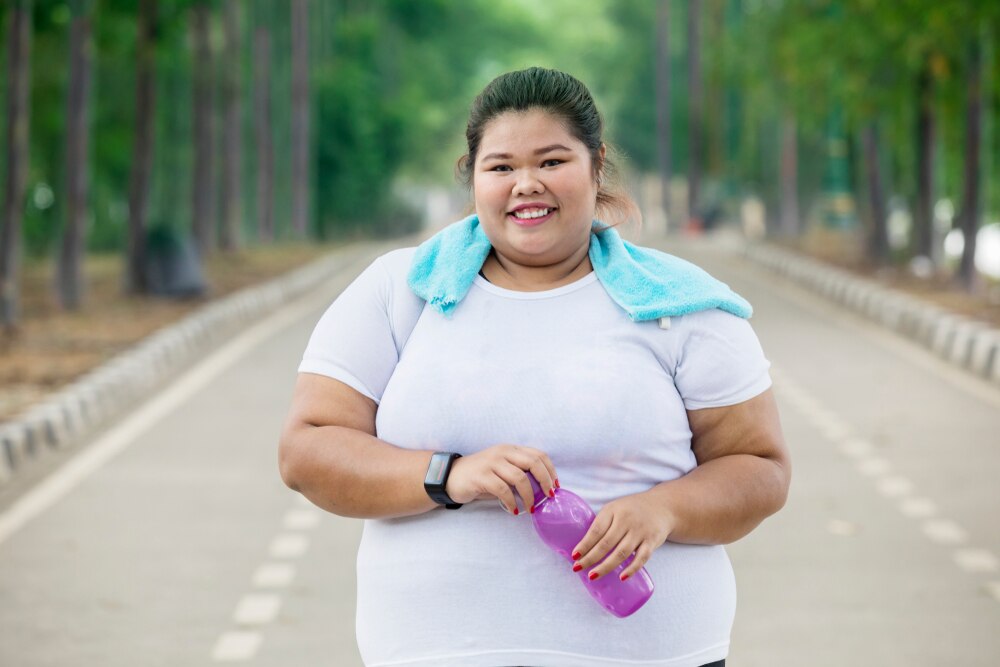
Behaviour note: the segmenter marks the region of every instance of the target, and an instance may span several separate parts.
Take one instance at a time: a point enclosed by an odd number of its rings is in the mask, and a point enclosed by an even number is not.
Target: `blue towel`
[[[752,306],[726,285],[691,263],[658,250],[637,246],[621,239],[616,230],[595,221],[588,254],[597,277],[611,297],[633,321],[653,320],[717,308],[743,318],[750,318]],[[468,291],[491,250],[491,245],[475,214],[445,228],[416,248],[407,283],[414,292],[442,314],[449,316]]]

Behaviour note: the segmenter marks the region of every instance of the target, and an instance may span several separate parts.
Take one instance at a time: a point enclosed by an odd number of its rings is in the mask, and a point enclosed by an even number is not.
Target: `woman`
[[[335,302],[317,325],[300,367],[291,412],[280,443],[280,469],[285,483],[331,513],[367,519],[358,556],[357,640],[366,664],[441,667],[666,665],[678,667],[724,664],[735,607],[735,582],[723,545],[745,535],[786,501],[790,469],[763,353],[747,321],[719,307],[672,317],[668,329],[653,319],[634,322],[610,295],[623,292],[610,270],[595,271],[594,244],[615,234],[593,220],[627,211],[629,200],[607,186],[611,172],[598,112],[584,84],[561,72],[536,68],[501,75],[474,102],[467,129],[468,153],[459,163],[474,196],[476,216],[463,221],[462,233],[485,233],[487,256],[463,293],[445,302],[417,297],[418,264],[448,278],[462,270],[434,248],[396,250],[375,261]],[[645,566],[657,588],[651,599],[634,615],[618,620],[592,602],[570,567],[540,543],[527,516],[534,506],[528,472],[550,496],[563,485],[588,500],[598,517],[575,551],[572,569],[603,577],[634,553],[623,578]]]

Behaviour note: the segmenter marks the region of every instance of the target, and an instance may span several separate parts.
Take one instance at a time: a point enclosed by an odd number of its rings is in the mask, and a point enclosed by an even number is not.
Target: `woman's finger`
[[[653,551],[648,542],[644,541],[635,549],[635,557],[631,563],[619,574],[620,578],[623,582],[632,576],[648,562],[651,557]]]
[[[608,574],[612,571],[633,554],[634,550],[639,544],[638,540],[626,533],[621,540],[601,556],[597,565],[588,571],[588,575],[591,580],[595,580]]]
[[[577,545],[571,556],[576,563],[573,569],[577,571],[584,568],[590,568],[600,562],[609,551],[617,545],[624,535],[625,530],[616,530],[612,514],[602,511],[597,516],[581,542]]]
[[[523,506],[526,511],[533,511],[534,505],[534,493],[526,472],[513,463],[509,463],[501,469],[497,471],[498,476],[510,487],[514,487],[517,493],[521,498]]]

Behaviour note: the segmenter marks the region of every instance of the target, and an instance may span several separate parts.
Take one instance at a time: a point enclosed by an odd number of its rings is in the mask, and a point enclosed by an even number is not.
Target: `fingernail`
[[[514,508],[513,513],[516,517],[519,513],[519,509],[518,508]]]
[[[552,498],[554,498],[555,494],[555,490],[554,489],[550,489],[549,493],[549,497]]]
[[[596,572],[590,572],[589,576],[588,574],[590,580],[592,581],[598,578],[599,574]]]
[[[533,504],[529,509],[530,513],[533,514],[535,513],[535,507]]]
[[[581,553],[579,552],[574,552],[572,555],[572,559],[575,561],[580,559],[581,557]]]
[[[554,483],[556,488],[561,488],[560,485],[558,478],[557,477],[554,481]]]
[[[623,574],[619,577],[622,582],[626,581],[629,577],[629,575],[627,574]]]
[[[578,572],[582,569],[582,565],[578,563],[576,563],[572,568],[574,572]]]

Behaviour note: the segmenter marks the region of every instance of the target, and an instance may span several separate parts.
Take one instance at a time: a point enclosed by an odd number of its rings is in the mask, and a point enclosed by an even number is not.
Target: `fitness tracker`
[[[446,509],[453,510],[462,507],[461,503],[456,503],[447,495],[445,488],[453,463],[461,454],[450,452],[435,452],[430,461],[424,481],[424,487],[429,497],[439,504],[444,505]]]

